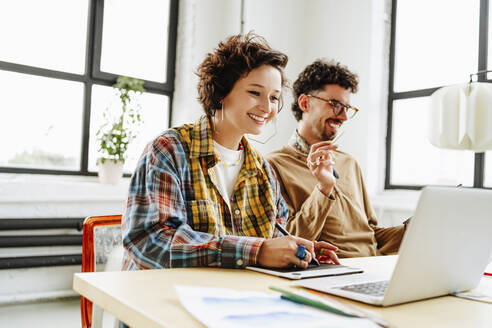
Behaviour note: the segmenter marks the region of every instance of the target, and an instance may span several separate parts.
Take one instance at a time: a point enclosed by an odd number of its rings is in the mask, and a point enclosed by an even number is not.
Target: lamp
[[[436,147],[443,148],[465,150],[472,150],[478,152],[492,149],[492,83],[472,82],[472,76],[491,71],[480,71],[474,74],[470,74],[470,79],[469,83],[447,86],[439,89],[431,95],[430,128],[428,136],[429,141]]]

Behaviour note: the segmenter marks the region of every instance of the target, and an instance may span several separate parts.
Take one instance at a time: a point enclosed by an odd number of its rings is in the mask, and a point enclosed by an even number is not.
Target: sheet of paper
[[[469,291],[465,292],[458,292],[451,295],[455,296],[472,300],[479,301],[492,304],[492,295],[487,295],[477,291]]]
[[[489,259],[489,263],[485,270],[485,272],[492,273],[492,253]]]
[[[252,291],[241,291],[229,289],[194,286],[188,286],[176,285],[175,290],[179,300],[185,309],[189,312],[198,320],[208,327],[213,328],[238,327],[261,327],[265,328],[272,327],[284,328],[293,327],[297,328],[324,327],[352,327],[356,328],[369,327],[379,327],[368,319],[351,318],[335,314],[312,307],[281,299],[279,293],[268,293]]]

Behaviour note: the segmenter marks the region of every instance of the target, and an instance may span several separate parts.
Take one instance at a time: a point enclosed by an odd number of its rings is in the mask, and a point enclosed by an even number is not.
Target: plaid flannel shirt
[[[280,192],[280,187],[273,171],[266,160],[250,146],[245,137],[241,141],[244,148],[244,163],[240,171],[235,185],[230,208],[219,193],[215,172],[212,168],[218,163],[218,156],[214,152],[212,135],[209,120],[204,116],[195,123],[167,130],[147,146],[132,177],[128,197],[126,211],[122,222],[123,244],[125,248],[123,269],[131,270],[139,269],[208,266],[236,268],[257,264],[259,250],[265,238],[271,238],[279,234],[275,228],[275,220],[284,225],[288,216],[288,210]]]

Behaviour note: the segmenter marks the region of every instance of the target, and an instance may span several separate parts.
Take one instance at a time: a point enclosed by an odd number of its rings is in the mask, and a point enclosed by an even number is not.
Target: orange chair
[[[102,264],[105,265],[107,261],[109,252],[116,246],[122,244],[121,235],[121,223],[122,215],[113,215],[109,216],[96,216],[88,217],[84,220],[83,227],[82,263],[82,272],[94,272],[103,270],[98,270],[98,266]],[[81,316],[83,328],[91,328],[93,323],[93,305],[91,301],[82,296],[81,299]]]

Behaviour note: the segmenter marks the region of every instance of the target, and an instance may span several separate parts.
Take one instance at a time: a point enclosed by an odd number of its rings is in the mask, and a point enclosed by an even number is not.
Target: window
[[[441,0],[393,0],[390,60],[390,76],[388,104],[388,121],[385,189],[398,188],[418,189],[425,185],[458,185],[478,187],[492,187],[492,163],[486,163],[487,156],[492,157],[492,153],[476,153],[469,151],[447,150],[434,147],[427,141],[428,121],[428,110],[432,93],[442,86],[468,82],[470,74],[492,67],[492,62],[486,61],[492,52],[488,50],[488,44],[492,44],[486,38],[489,27],[489,0],[459,0],[455,1]],[[481,74],[478,80],[492,82],[485,74]]]
[[[124,167],[124,172],[133,172],[136,166],[138,159],[147,143],[163,131],[163,127],[168,127],[169,123],[168,119],[169,105],[168,97],[159,94],[145,93],[138,98],[141,108],[140,112],[144,122],[136,139],[129,145],[128,154]],[[105,108],[115,103],[119,106],[119,99],[115,99],[115,92],[111,87],[94,85],[92,92],[92,100],[93,108],[91,118],[90,140],[95,140],[97,129],[103,122],[103,112]],[[89,171],[97,171],[96,163],[98,155],[95,143],[91,142],[89,146]]]
[[[0,164],[4,166],[17,167],[28,169],[44,168],[54,170],[78,170],[81,158],[82,136],[83,100],[84,87],[82,82],[64,80],[32,75],[5,71],[0,71],[0,79],[3,83],[0,105],[6,115],[0,122],[0,140],[2,140],[2,150],[0,154]]]
[[[58,0],[18,0],[2,2],[0,6],[0,30],[9,32],[0,34],[0,84],[2,91],[0,102],[2,117],[0,121],[0,172],[87,175],[95,175],[97,155],[95,134],[102,121],[102,112],[114,102],[114,91],[111,86],[119,75],[124,75],[144,79],[146,92],[140,98],[143,125],[139,135],[130,146],[124,172],[132,172],[145,144],[160,132],[169,127],[173,91],[178,5],[178,0],[76,0],[72,1]]]
[[[102,37],[101,70],[107,72],[113,72],[123,75],[131,76],[146,80],[158,81],[163,84],[167,80],[166,57],[168,42],[168,32],[169,0],[142,0],[138,1],[128,0],[111,1],[104,11],[104,23]]]

